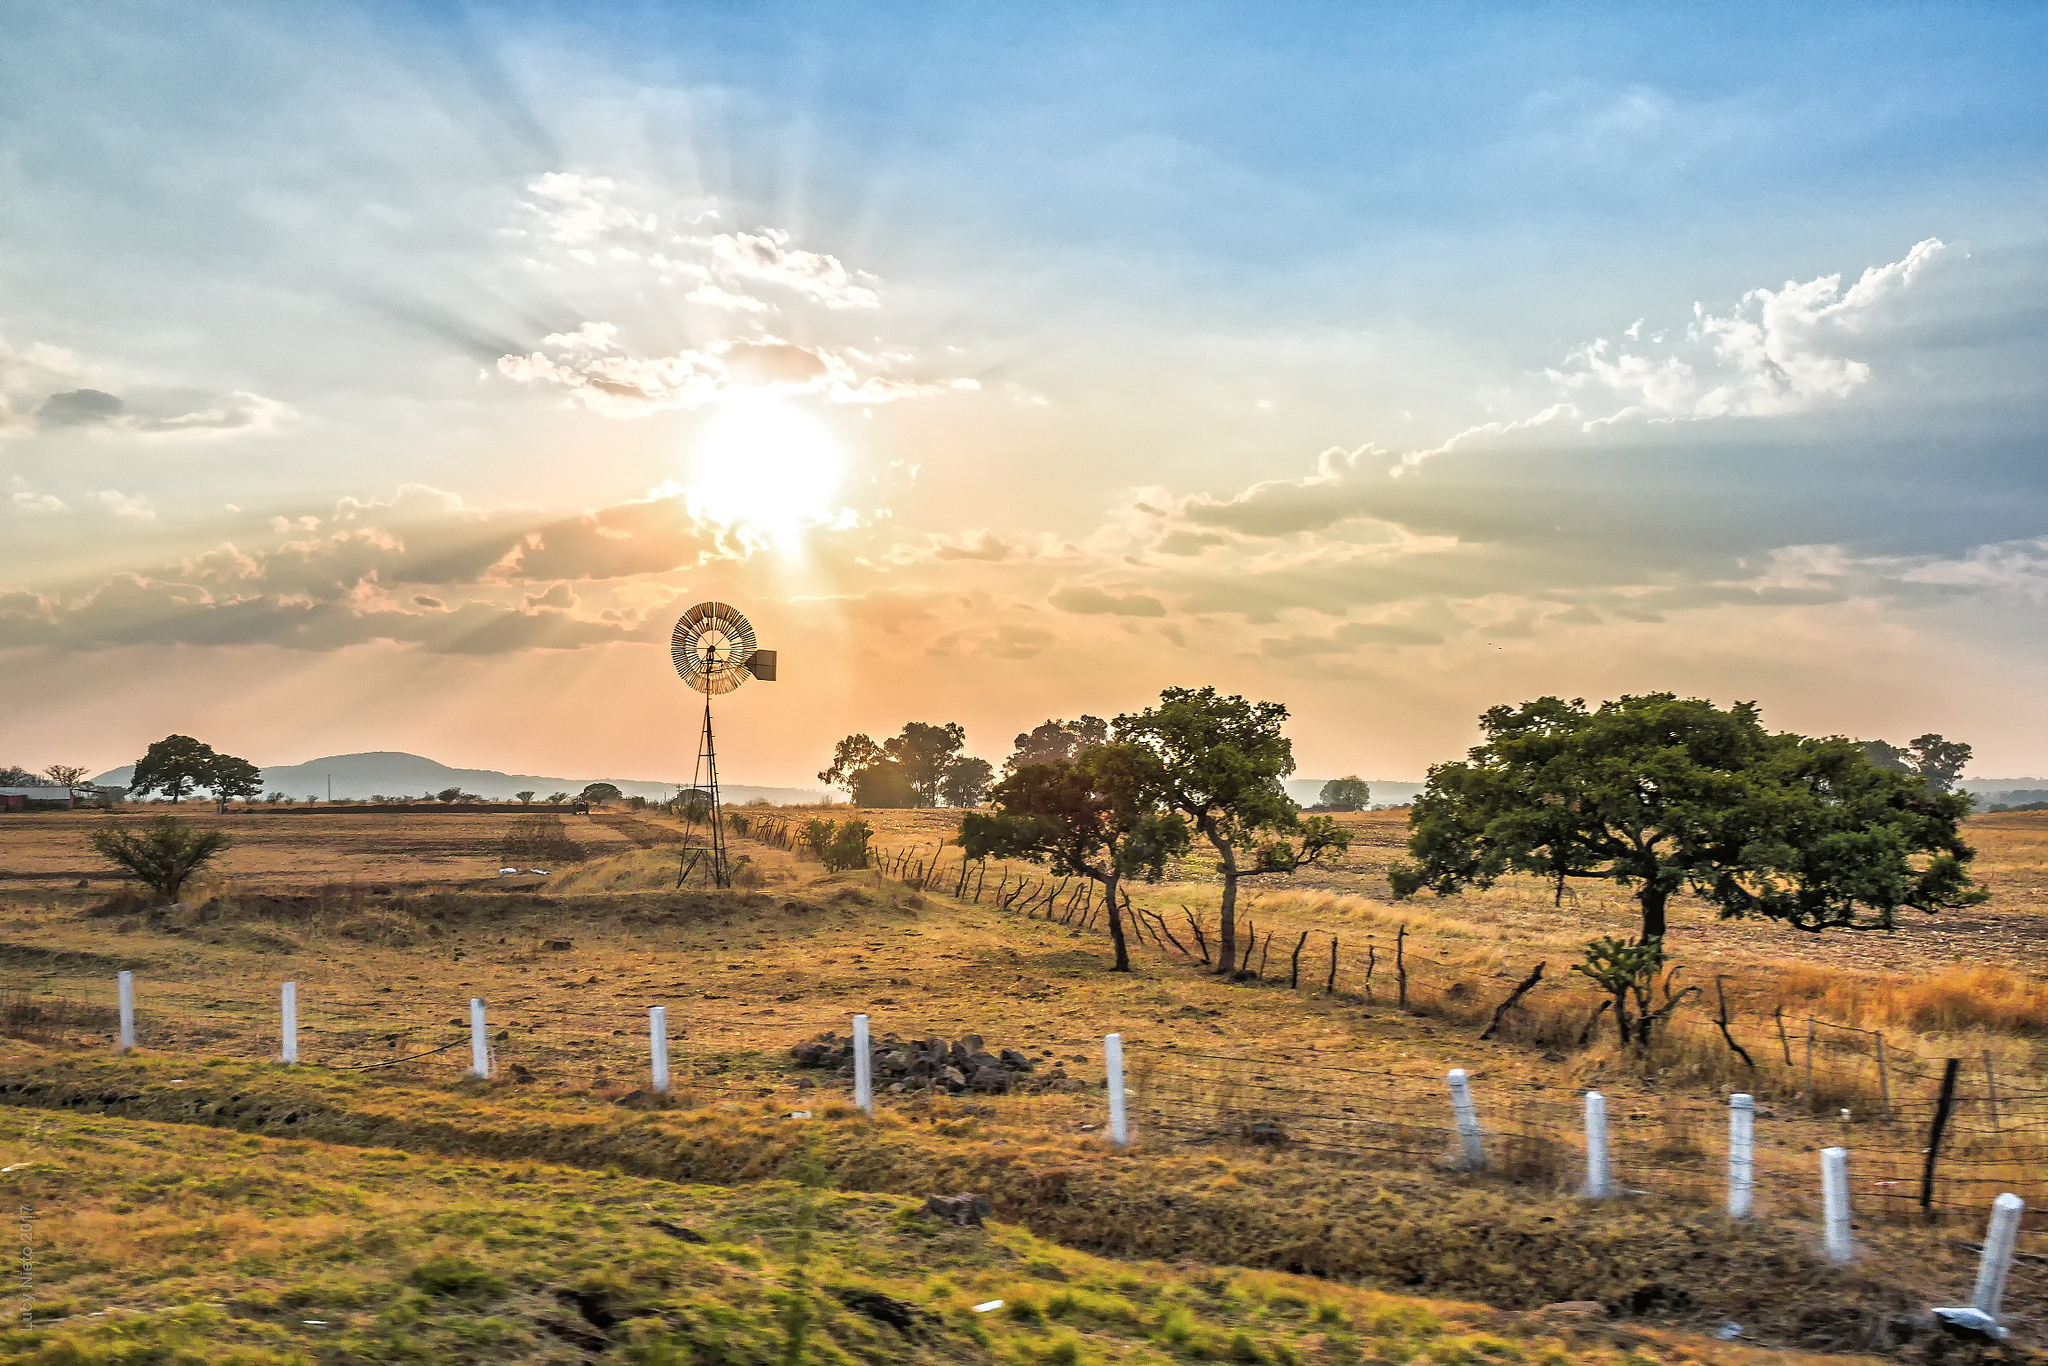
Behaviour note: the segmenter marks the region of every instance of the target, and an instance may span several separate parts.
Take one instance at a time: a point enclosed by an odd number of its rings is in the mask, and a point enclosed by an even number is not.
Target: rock
[[[561,952],[573,950],[573,941],[566,939],[549,939],[544,942],[544,948],[550,951]]]
[[[1010,1076],[999,1064],[979,1067],[973,1074],[970,1084],[973,1089],[980,1092],[995,1094],[1006,1093],[1010,1088]]]
[[[890,1083],[886,1088],[886,1091],[891,1094],[903,1094],[907,1090],[905,1083],[899,1081]]]
[[[1279,1123],[1268,1120],[1260,1120],[1245,1126],[1242,1131],[1244,1139],[1253,1143],[1271,1146],[1284,1146],[1290,1138]]]
[[[814,1089],[816,1084],[811,1078],[805,1077],[799,1077],[795,1083],[795,1088],[801,1090]]]
[[[650,1221],[649,1226],[681,1241],[694,1244],[703,1244],[709,1241],[704,1235],[685,1226],[662,1220]]]
[[[926,1213],[960,1226],[982,1226],[984,1217],[991,1209],[986,1199],[970,1193],[961,1193],[949,1196],[929,1196],[923,1208]]]
[[[967,1077],[957,1067],[949,1065],[942,1068],[938,1075],[938,1081],[950,1091],[961,1091],[967,1086]]]
[[[1536,1313],[1538,1317],[1554,1323],[1589,1323],[1601,1321],[1606,1317],[1605,1308],[1599,1300],[1576,1300],[1572,1301],[1555,1302],[1542,1306]]]
[[[834,1291],[837,1298],[850,1309],[893,1327],[907,1334],[913,1331],[925,1316],[925,1312],[910,1304],[871,1290],[849,1287]]]
[[[1023,1053],[1011,1048],[1003,1048],[998,1056],[1004,1066],[1017,1071],[1032,1071],[1035,1066],[1034,1061]]]
[[[2010,1334],[2008,1330],[1997,1323],[1996,1319],[1973,1306],[1936,1308],[1932,1312],[1935,1323],[1951,1336],[1973,1343],[1994,1344],[2006,1342]]]

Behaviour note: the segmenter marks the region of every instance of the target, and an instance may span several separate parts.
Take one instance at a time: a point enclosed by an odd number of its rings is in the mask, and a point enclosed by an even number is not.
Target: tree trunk
[[[1642,936],[1644,940],[1663,937],[1666,931],[1666,907],[1669,895],[1667,890],[1646,880],[1638,894],[1642,912]]]
[[[1234,852],[1229,843],[1216,833],[1213,826],[1205,832],[1220,855],[1224,879],[1219,918],[1219,943],[1217,972],[1228,977],[1236,969],[1235,948],[1235,909],[1238,879],[1238,873]]]
[[[1116,959],[1112,971],[1119,972],[1131,971],[1122,917],[1117,897],[1118,879],[1115,874],[1103,879],[1108,912],[1108,922]]]

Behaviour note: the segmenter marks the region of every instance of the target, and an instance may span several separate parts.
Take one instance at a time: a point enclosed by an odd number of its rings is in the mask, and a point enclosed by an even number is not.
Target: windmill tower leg
[[[710,879],[715,886],[727,889],[731,884],[724,837],[710,699],[707,694],[705,710],[701,757],[708,776],[709,800]]]

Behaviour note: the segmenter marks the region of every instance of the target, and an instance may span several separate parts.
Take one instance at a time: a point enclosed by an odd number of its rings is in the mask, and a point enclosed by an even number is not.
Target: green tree
[[[1165,809],[1162,774],[1156,757],[1142,746],[1110,743],[1085,749],[1069,760],[1021,766],[988,794],[993,812],[967,812],[962,818],[958,843],[969,858],[1013,858],[1047,865],[1055,875],[1084,877],[1102,884],[1115,956],[1113,971],[1129,972],[1129,959],[1119,895],[1123,881],[1134,876],[1157,882],[1167,860],[1185,851],[1189,838],[1186,822],[1179,814]]]
[[[1064,721],[1049,719],[1031,731],[1016,735],[1013,752],[1003,764],[1006,775],[1027,764],[1057,762],[1070,759],[1082,749],[1109,742],[1108,724],[1100,718],[1085,714],[1076,720]]]
[[[144,822],[139,833],[132,834],[113,824],[95,832],[91,840],[96,852],[155,891],[164,901],[174,901],[188,878],[229,844],[227,834],[216,828],[201,829],[168,814]]]
[[[835,747],[831,764],[817,775],[820,781],[845,791],[851,800],[858,800],[854,795],[860,774],[884,760],[884,750],[865,733],[844,737]]]
[[[1925,781],[1935,793],[1949,792],[1973,756],[1973,747],[1966,743],[1949,741],[1938,733],[1927,733],[1912,741],[1902,749],[1882,740],[1859,742],[1864,754],[1879,767],[1915,775]]]
[[[885,741],[882,748],[886,757],[901,766],[917,797],[916,806],[930,807],[939,805],[941,785],[955,764],[965,739],[965,729],[956,722],[939,725],[909,721],[898,735]]]
[[[43,772],[42,776],[55,786],[70,788],[82,786],[89,771],[82,767],[58,764],[47,767]]]
[[[529,790],[519,792],[514,794],[515,799],[522,805],[531,805],[535,799],[536,795],[534,791]]]
[[[1227,975],[1235,968],[1235,916],[1239,885],[1245,878],[1294,872],[1304,865],[1343,853],[1350,836],[1325,816],[1302,821],[1298,807],[1287,795],[1281,781],[1295,770],[1290,743],[1280,730],[1289,713],[1283,704],[1219,695],[1212,686],[1199,689],[1170,688],[1162,692],[1159,706],[1135,715],[1119,715],[1111,725],[1115,739],[1144,747],[1159,763],[1165,803],[1188,818],[1216,852],[1223,880],[1217,972]],[[1298,850],[1287,836],[1300,835],[1302,842]]]
[[[863,768],[854,776],[849,798],[857,806],[881,809],[905,809],[917,807],[920,803],[918,794],[908,774],[901,765],[892,761],[882,760]]]
[[[622,794],[617,786],[608,782],[595,782],[586,786],[579,795],[579,799],[592,805],[600,805],[621,800]]]
[[[188,736],[173,734],[149,746],[143,757],[136,762],[129,788],[131,795],[144,796],[161,791],[176,804],[194,787],[203,787],[210,765],[217,756],[211,747]]]
[[[251,762],[234,756],[214,753],[198,783],[211,793],[219,810],[224,811],[228,802],[235,799],[252,799],[263,794],[262,771]]]
[[[1544,697],[1518,707],[1496,706],[1480,717],[1485,741],[1465,761],[1436,766],[1410,813],[1409,860],[1393,868],[1390,881],[1399,897],[1427,888],[1446,895],[1519,871],[1553,881],[1560,897],[1569,879],[1605,880],[1637,891],[1643,942],[1665,938],[1669,897],[1688,889],[1717,906],[1723,917],[1763,915],[1805,930],[1890,928],[1901,905],[1930,912],[1980,902],[1987,894],[1966,875],[1974,852],[1961,840],[1959,824],[1971,804],[1964,794],[1936,794],[1918,776],[1874,765],[1856,741],[1768,733],[1750,702],[1725,708],[1668,694],[1624,697],[1589,711],[1583,701]]]
[[[1370,806],[1370,786],[1354,774],[1345,777],[1327,781],[1320,791],[1317,805],[1330,809],[1350,812],[1365,811]]]
[[[948,769],[940,785],[940,793],[947,805],[955,807],[974,807],[980,804],[994,780],[994,770],[987,760],[971,756],[964,756],[955,760]]]

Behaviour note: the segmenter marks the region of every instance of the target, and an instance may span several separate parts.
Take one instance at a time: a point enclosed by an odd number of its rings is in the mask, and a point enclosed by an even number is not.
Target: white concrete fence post
[[[654,1091],[666,1095],[670,1090],[669,1051],[665,1007],[655,1006],[649,1009],[649,1025],[651,1060],[651,1086]]]
[[[1461,1139],[1466,1168],[1472,1170],[1482,1169],[1485,1165],[1482,1135],[1471,1095],[1466,1071],[1461,1068],[1450,1070],[1446,1076],[1453,1102],[1457,1129]]]
[[[1853,1260],[1850,1201],[1848,1181],[1848,1149],[1832,1146],[1821,1152],[1823,1187],[1825,1249],[1829,1259],[1838,1264],[1846,1264]]]
[[[1109,1124],[1112,1141],[1119,1147],[1128,1146],[1130,1140],[1126,1100],[1122,1039],[1120,1033],[1112,1033],[1104,1036],[1104,1053],[1110,1115]]]
[[[299,1060],[298,1049],[297,993],[295,981],[287,981],[282,984],[281,1011],[281,1051],[282,1061],[287,1064],[296,1064]]]
[[[472,1046],[472,1074],[480,1078],[490,1078],[491,1070],[487,1031],[485,1002],[480,998],[472,998],[470,1005],[471,1042]]]
[[[856,1014],[853,1018],[854,1096],[856,1107],[871,1118],[874,1112],[870,1031],[870,1023],[868,1014]]]
[[[132,1051],[136,1045],[133,981],[133,972],[124,970],[119,972],[117,980],[119,1019],[119,1052]]]
[[[2013,1256],[2025,1202],[2015,1194],[2007,1192],[1996,1198],[1982,1253],[1979,1272],[1972,1297],[1972,1307],[1996,1322]]]
[[[1752,1214],[1754,1195],[1754,1129],[1755,1107],[1752,1095],[1737,1093],[1729,1097],[1729,1151],[1727,1213],[1733,1219],[1747,1219]]]
[[[1586,1181],[1586,1196],[1601,1199],[1612,1195],[1607,1130],[1607,1104],[1605,1095],[1595,1089],[1585,1093]]]

